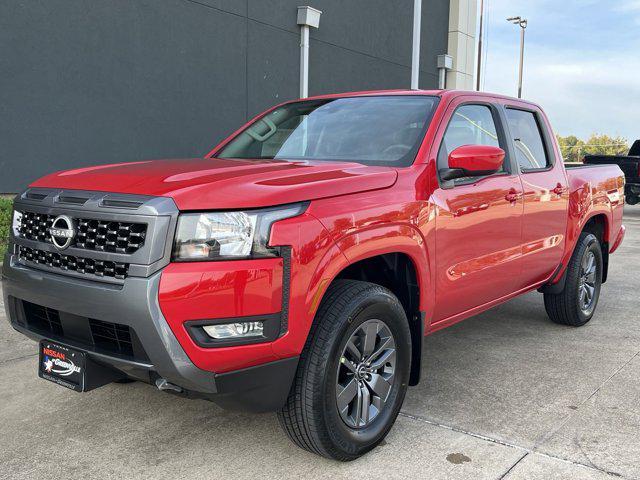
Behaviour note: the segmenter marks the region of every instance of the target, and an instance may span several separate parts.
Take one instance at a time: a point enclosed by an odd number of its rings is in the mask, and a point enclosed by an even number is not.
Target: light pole
[[[483,38],[484,2],[484,0],[480,0],[480,20],[479,25],[478,46],[477,69],[476,86],[476,90],[479,91],[481,90],[481,64],[482,60]]]
[[[525,31],[527,27],[527,20],[518,16],[509,18],[506,20],[521,27],[520,57],[519,68],[518,93],[518,98],[522,98],[522,90],[523,68],[524,47],[525,37]]]

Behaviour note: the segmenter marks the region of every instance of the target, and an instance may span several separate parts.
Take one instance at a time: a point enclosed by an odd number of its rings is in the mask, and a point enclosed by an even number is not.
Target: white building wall
[[[447,74],[447,89],[474,90],[476,50],[477,0],[450,0],[449,30],[448,37],[448,54],[453,57],[453,67]]]

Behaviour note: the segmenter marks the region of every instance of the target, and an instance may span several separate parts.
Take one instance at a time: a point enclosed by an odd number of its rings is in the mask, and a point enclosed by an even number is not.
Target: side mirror
[[[450,153],[448,158],[449,168],[439,169],[440,177],[444,180],[452,180],[457,178],[468,177],[486,176],[497,172],[501,169],[505,156],[505,151],[498,147],[483,145],[464,145],[455,149]]]

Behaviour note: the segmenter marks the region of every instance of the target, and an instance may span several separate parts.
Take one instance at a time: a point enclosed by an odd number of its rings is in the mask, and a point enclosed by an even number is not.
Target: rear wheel
[[[573,326],[581,326],[587,323],[593,316],[599,299],[602,278],[603,264],[601,245],[597,238],[592,233],[582,232],[567,268],[566,279],[564,289],[558,294],[544,293],[545,308],[550,318],[556,323]]]
[[[378,285],[360,281],[338,280],[329,287],[318,313],[301,357],[297,373],[287,402],[278,414],[280,424],[293,442],[300,447],[326,457],[344,461],[352,460],[371,450],[382,441],[394,423],[404,399],[409,379],[411,351],[411,338],[406,315],[398,299],[388,290]]]
[[[640,197],[638,196],[627,196],[625,200],[629,205],[635,205],[639,203],[640,201]]]

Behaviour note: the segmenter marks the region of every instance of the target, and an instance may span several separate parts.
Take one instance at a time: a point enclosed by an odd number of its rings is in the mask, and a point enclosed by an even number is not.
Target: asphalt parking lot
[[[425,378],[419,386],[410,389],[398,421],[383,445],[358,461],[342,464],[322,459],[294,447],[281,432],[274,415],[252,415],[227,412],[208,402],[180,399],[143,384],[113,384],[86,394],[77,394],[37,378],[36,344],[10,329],[2,309],[0,323],[0,479],[55,478],[301,478],[345,478],[518,479],[579,479],[640,478],[640,280],[640,207],[626,207],[627,236],[619,252],[611,257],[610,279],[603,287],[597,314],[587,326],[577,329],[555,325],[546,318],[541,294],[532,293],[427,338],[424,352]]]

